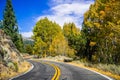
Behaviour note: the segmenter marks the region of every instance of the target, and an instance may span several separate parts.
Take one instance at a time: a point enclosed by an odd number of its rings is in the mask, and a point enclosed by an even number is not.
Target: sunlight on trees
[[[70,56],[70,52],[73,56],[74,54],[74,50],[72,49],[68,46],[68,42],[66,38],[64,36],[62,32],[62,30],[60,26],[54,22],[48,20],[48,18],[43,18],[45,19],[42,19],[36,23],[36,27],[35,25],[33,32],[34,34],[33,39],[35,40],[34,49],[33,47],[35,54],[37,54],[41,57],[45,54],[48,56],[52,56],[61,55]]]
[[[85,48],[86,53],[85,53],[87,56],[89,60],[89,61],[93,61],[92,60],[93,55],[95,57],[96,55],[97,59],[97,62],[109,63],[113,63],[118,64],[118,63],[120,60],[120,56],[118,48],[120,47],[120,42],[119,44],[120,37],[119,39],[120,31],[120,26],[117,22],[119,21],[120,17],[120,12],[119,8],[120,10],[120,5],[117,4],[120,4],[119,0],[107,0],[109,1],[103,0],[105,1],[101,0],[96,0],[94,4],[90,7],[89,11],[86,12],[84,16],[84,20],[83,25],[84,25],[82,29],[83,33],[86,36],[84,36],[86,40],[87,41],[86,46],[86,50]],[[88,45],[87,44],[91,44],[91,42],[95,42],[96,43],[94,47],[93,45],[92,47]]]

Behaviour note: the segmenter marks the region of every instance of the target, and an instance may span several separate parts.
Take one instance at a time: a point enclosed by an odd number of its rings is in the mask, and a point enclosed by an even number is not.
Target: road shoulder
[[[96,68],[87,67],[82,64],[80,64],[73,62],[65,62],[56,60],[46,59],[38,59],[41,60],[52,61],[61,63],[65,63],[75,66],[89,70],[98,74],[110,80],[112,80],[117,79],[115,80],[120,80],[120,76],[113,74],[109,72],[106,72],[102,70],[100,70]],[[113,79],[113,78],[114,78],[114,79]]]
[[[29,63],[29,68],[25,69],[26,70],[21,71],[17,74],[13,76],[11,76],[13,77],[8,80],[11,80],[15,78],[19,77],[26,74],[31,71],[34,67],[35,66],[31,63],[27,61],[28,65]],[[22,69],[23,69],[23,67],[19,68]]]

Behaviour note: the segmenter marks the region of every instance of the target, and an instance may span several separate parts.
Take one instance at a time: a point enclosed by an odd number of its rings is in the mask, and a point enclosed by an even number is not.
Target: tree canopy
[[[23,44],[22,37],[19,33],[17,22],[13,8],[12,3],[12,1],[11,0],[7,0],[6,5],[4,12],[3,19],[3,27],[2,28],[7,35],[9,35],[16,46],[18,50],[23,51],[24,49],[23,48]]]
[[[40,54],[40,55],[44,54],[48,56],[64,55],[68,55],[69,56],[68,50],[71,50],[71,54],[74,54],[74,50],[71,49],[68,45],[68,43],[66,39],[63,34],[62,30],[60,26],[54,22],[48,20],[48,18],[44,18],[40,20],[36,23],[36,24],[33,30],[33,39],[35,40],[34,47],[34,51],[36,54]]]
[[[120,31],[120,7],[119,3],[120,4],[119,0],[96,0],[94,4],[90,6],[90,8],[84,15],[84,19],[82,31],[83,31],[83,34],[86,40],[86,50],[85,48],[86,53],[88,56],[89,60],[92,60],[94,56],[95,57],[97,57],[93,59],[98,62],[111,63],[116,63],[120,61],[120,56],[119,52],[120,50],[118,50],[120,46],[120,42],[119,44],[120,38],[119,39]]]
[[[119,51],[120,45],[120,4],[119,6],[120,2],[119,0],[95,0],[95,3],[91,5],[89,9],[84,15],[84,19],[81,30],[73,23],[65,23],[63,27],[63,29],[61,29],[59,25],[54,22],[48,20],[48,18],[44,18],[38,21],[35,26],[33,32],[34,34],[33,39],[35,40],[34,47],[34,52],[36,52],[38,54],[44,54],[44,53],[51,56],[62,55],[72,56],[76,56],[80,58],[88,61],[97,63],[100,62],[105,63],[118,64],[120,61],[120,49]]]

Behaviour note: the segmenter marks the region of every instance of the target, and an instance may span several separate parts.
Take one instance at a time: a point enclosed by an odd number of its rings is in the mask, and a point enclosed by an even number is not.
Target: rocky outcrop
[[[30,68],[31,65],[23,59],[22,55],[20,53],[17,49],[16,47],[9,36],[6,35],[3,30],[0,29],[0,80],[8,80],[11,78],[9,77],[15,76],[26,71]]]
[[[14,62],[19,64],[23,59],[19,51],[17,50],[10,37],[5,34],[3,30],[0,30],[0,63],[4,63],[3,64],[5,63],[6,66],[9,62]]]

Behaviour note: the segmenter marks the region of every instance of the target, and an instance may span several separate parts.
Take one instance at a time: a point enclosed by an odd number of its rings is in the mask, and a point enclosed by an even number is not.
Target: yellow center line
[[[51,79],[54,80],[59,80],[60,75],[60,71],[59,67],[55,66],[57,70],[58,73],[57,74],[56,79]]]
[[[49,65],[53,67],[55,69],[55,73],[51,80],[59,80],[59,79],[61,72],[59,67],[53,64],[46,62],[44,62],[44,63]]]

